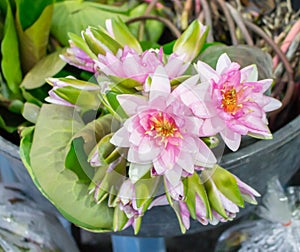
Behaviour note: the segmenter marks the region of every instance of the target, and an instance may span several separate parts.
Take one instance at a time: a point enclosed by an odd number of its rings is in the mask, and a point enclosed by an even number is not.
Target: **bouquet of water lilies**
[[[194,21],[178,39],[170,45],[158,48],[147,48],[134,37],[123,22],[117,19],[111,19],[106,21],[106,29],[99,27],[88,27],[80,36],[70,33],[70,48],[60,57],[70,64],[91,73],[91,80],[84,81],[71,76],[63,78],[50,78],[46,81],[53,86],[46,100],[49,104],[44,104],[40,109],[36,109],[36,116],[32,120],[36,125],[22,130],[21,155],[24,163],[37,187],[57,208],[69,220],[80,227],[93,231],[120,231],[130,226],[134,229],[135,235],[139,232],[143,216],[154,207],[168,205],[175,210],[182,233],[189,229],[191,217],[204,225],[232,220],[246,201],[256,205],[255,197],[261,196],[255,190],[225,169],[218,165],[218,158],[213,150],[223,143],[230,149],[234,151],[238,150],[242,136],[247,135],[264,139],[271,139],[266,113],[280,107],[281,103],[277,100],[264,94],[272,83],[272,79],[258,80],[257,67],[253,64],[243,68],[236,62],[232,62],[227,54],[221,54],[213,68],[197,58],[205,46],[205,42],[208,29],[198,21]]]

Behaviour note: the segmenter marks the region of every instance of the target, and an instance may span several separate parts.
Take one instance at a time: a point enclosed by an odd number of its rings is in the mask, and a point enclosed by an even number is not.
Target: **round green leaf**
[[[77,113],[73,108],[55,105],[43,105],[36,126],[30,154],[31,168],[30,172],[34,180],[39,184],[39,188],[43,193],[57,208],[68,220],[81,227],[94,231],[112,230],[113,210],[107,207],[107,202],[99,204],[95,203],[92,196],[88,194],[88,186],[79,182],[78,178],[75,173],[68,169],[66,169],[64,165],[66,153],[66,147],[75,132],[81,129],[84,125]]]

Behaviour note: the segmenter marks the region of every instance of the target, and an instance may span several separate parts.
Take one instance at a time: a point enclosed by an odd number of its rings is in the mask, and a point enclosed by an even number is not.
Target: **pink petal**
[[[163,67],[159,65],[153,75],[150,89],[150,93],[149,100],[150,102],[161,96],[166,97],[170,94],[171,90],[170,83],[169,79]]]
[[[191,88],[194,88],[197,84],[199,80],[200,75],[199,77],[199,75],[195,75],[187,79],[178,86],[179,89],[182,86],[188,90],[192,91],[193,89]]]
[[[50,95],[53,97],[48,96],[50,97],[46,97],[45,100],[46,102],[54,104],[66,106],[70,107],[74,107],[76,106],[64,100],[55,94],[53,92],[53,95]],[[50,90],[49,93],[51,92]]]
[[[186,229],[189,229],[190,227],[190,213],[185,202],[181,201],[179,201],[179,205],[181,217],[183,223]]]
[[[261,196],[258,192],[248,185],[242,181],[236,176],[234,177],[236,178],[239,189],[244,193],[246,193],[250,195],[255,195],[253,196],[259,197]]]
[[[216,72],[221,75],[222,74],[229,68],[231,64],[231,60],[230,59],[226,53],[223,53],[219,58],[216,65]]]
[[[197,220],[204,225],[207,225],[208,223],[208,221],[206,217],[206,208],[202,200],[198,194],[196,194],[195,198],[196,212]]]
[[[256,133],[260,133],[264,134],[264,133],[268,134],[270,133],[269,129],[265,123],[264,122],[264,121],[259,118],[255,117],[251,115],[249,115],[245,117],[244,116],[243,121],[239,121],[249,128],[249,131],[252,131]]]
[[[133,130],[129,137],[129,142],[134,145],[137,146],[139,146],[143,140],[145,136],[141,134],[138,130],[134,130],[134,132]]]
[[[163,195],[159,197],[155,199],[154,199],[148,208],[148,210],[152,208],[152,207],[159,206],[169,205],[169,203],[167,199],[166,195]]]
[[[240,211],[239,210],[238,206],[231,201],[221,193],[218,194],[218,195],[222,203],[224,208],[228,211],[232,213],[236,213]]]
[[[127,56],[124,60],[123,63],[125,76],[129,78],[136,79],[139,77],[141,77],[142,79],[146,79],[144,77],[145,73],[142,70],[139,62],[136,61],[135,57],[131,56]]]
[[[241,135],[247,135],[247,134],[249,130],[246,126],[237,121],[237,122],[232,124],[230,127],[233,131]]]
[[[209,119],[209,118],[204,120],[204,121],[201,128],[199,130],[199,135],[203,137],[206,136],[211,136],[216,134],[223,130],[225,126],[225,124],[223,120],[217,116]]]
[[[239,134],[234,132],[228,128],[227,128],[220,132],[220,133],[224,141],[228,148],[234,151],[238,150],[238,149],[240,145],[241,139],[241,135]]]
[[[172,169],[174,165],[177,158],[175,154],[176,153],[174,149],[175,148],[169,148],[169,150],[163,149],[159,155],[159,157],[157,158],[161,159],[161,163],[163,163],[165,167],[165,169]]]
[[[141,161],[140,156],[136,148],[130,147],[132,148],[129,148],[127,156],[127,160],[130,162],[139,163],[143,163],[143,162],[145,163],[149,160],[142,160]]]
[[[128,204],[131,199],[134,198],[135,195],[134,190],[134,186],[129,179],[128,179],[124,181],[120,189],[118,196],[120,199],[123,205],[124,205]]]

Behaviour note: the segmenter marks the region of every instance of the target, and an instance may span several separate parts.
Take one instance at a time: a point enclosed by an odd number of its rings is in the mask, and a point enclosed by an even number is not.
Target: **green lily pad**
[[[68,220],[79,226],[92,231],[112,230],[113,210],[107,207],[107,201],[100,204],[95,203],[92,196],[88,194],[88,186],[80,182],[76,174],[64,166],[66,151],[66,147],[70,141],[74,133],[81,129],[84,125],[77,113],[73,108],[51,104],[42,106],[36,126],[30,154],[30,159],[31,167],[27,167],[30,171],[32,177],[43,193],[57,208]]]

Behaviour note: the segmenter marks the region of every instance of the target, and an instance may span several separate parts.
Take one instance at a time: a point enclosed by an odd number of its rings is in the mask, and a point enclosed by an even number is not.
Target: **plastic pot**
[[[299,116],[279,130],[274,133],[273,140],[261,140],[247,146],[234,153],[225,154],[222,158],[221,165],[229,170],[258,191],[263,194],[265,190],[266,181],[277,174],[282,184],[286,184],[293,175],[300,167],[300,157],[299,153],[300,139],[300,116]],[[2,173],[2,179],[10,180],[14,180],[14,177],[21,182],[26,192],[39,203],[44,205],[48,209],[55,209],[41,194],[35,187],[30,178],[19,157],[19,152],[18,147],[0,137],[0,166]],[[181,234],[175,214],[169,206],[157,207],[147,212],[143,218],[142,224],[139,236],[150,237],[167,237],[179,235]],[[192,220],[190,229],[187,233],[193,233],[207,230],[217,227],[213,226],[204,226]],[[246,208],[241,210],[239,217],[250,212],[253,208],[247,204]],[[124,235],[133,235],[133,231],[129,229],[123,231],[117,234]]]

